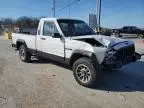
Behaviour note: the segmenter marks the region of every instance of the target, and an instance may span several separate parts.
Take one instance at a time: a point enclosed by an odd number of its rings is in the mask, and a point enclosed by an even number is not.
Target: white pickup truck
[[[37,31],[37,35],[32,35],[13,33],[12,36],[12,47],[15,47],[19,52],[20,59],[25,62],[29,62],[31,60],[31,56],[36,55],[34,56],[52,59],[57,61],[66,63],[70,66],[73,71],[74,76],[77,82],[82,85],[88,87],[90,87],[96,84],[97,84],[99,78],[98,78],[102,68],[107,68],[112,69],[119,68],[124,65],[135,61],[141,58],[139,54],[135,52],[135,46],[133,42],[131,41],[121,39],[114,37],[109,37],[101,35],[97,35],[86,23],[80,20],[70,19],[45,18],[42,18],[39,23],[39,25]]]

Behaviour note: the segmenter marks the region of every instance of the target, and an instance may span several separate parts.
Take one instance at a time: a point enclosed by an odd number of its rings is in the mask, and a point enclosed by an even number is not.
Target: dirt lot
[[[67,69],[60,65],[56,65],[48,61],[39,62],[35,61],[32,63],[24,63],[19,60],[18,53],[14,51],[11,47],[11,42],[6,40],[0,37],[0,108],[143,108],[144,104],[144,57],[141,60],[126,66],[116,71],[110,72],[104,72],[104,77],[102,85],[99,89],[91,89],[80,86],[74,79],[71,71]],[[140,53],[144,52],[144,43],[142,43],[138,40],[134,40],[136,43],[136,48]]]

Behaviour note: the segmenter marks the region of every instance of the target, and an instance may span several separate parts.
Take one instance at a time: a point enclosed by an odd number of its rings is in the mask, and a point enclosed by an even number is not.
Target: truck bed
[[[35,45],[36,40],[35,42],[36,35],[32,35],[17,33],[12,33],[12,44],[15,44],[16,45],[17,40],[25,41],[26,44],[29,49],[37,50],[36,49],[36,43]]]

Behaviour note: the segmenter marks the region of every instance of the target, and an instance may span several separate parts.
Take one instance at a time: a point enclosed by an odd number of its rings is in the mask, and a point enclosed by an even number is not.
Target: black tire
[[[96,87],[100,84],[99,80],[100,78],[101,68],[98,64],[98,63],[92,61],[91,59],[87,58],[83,57],[85,58],[81,58],[74,62],[73,67],[73,73],[76,81],[81,85],[87,87],[91,87],[96,86]],[[90,76],[89,78],[87,77],[88,76],[82,75],[82,72],[81,72],[79,73],[78,71],[78,70],[80,67],[81,66],[86,66],[90,72]],[[82,80],[83,78],[88,81],[84,82]],[[81,77],[83,76],[84,77],[81,79],[79,78]],[[79,74],[79,75],[78,76],[78,72]],[[87,74],[89,77],[88,73]],[[80,70],[82,71],[82,69]],[[84,73],[83,71],[83,75]]]
[[[20,59],[24,62],[28,62],[26,63],[30,62],[31,58],[31,56],[29,52],[28,51],[27,47],[25,45],[21,45],[19,49],[19,53]]]

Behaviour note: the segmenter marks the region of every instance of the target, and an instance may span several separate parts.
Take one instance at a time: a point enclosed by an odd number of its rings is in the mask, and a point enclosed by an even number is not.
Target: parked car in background
[[[133,36],[134,35],[138,37],[139,38],[144,38],[144,30],[141,29],[135,26],[124,26],[123,28],[117,29],[113,29],[113,33],[114,33],[116,37],[129,36]]]
[[[100,33],[101,35],[110,36],[112,35],[112,30],[108,28],[102,28],[101,26],[101,32]]]

